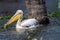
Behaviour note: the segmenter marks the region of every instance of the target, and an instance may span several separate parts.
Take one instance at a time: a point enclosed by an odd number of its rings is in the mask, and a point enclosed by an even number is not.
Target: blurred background
[[[0,16],[12,15],[17,11],[15,10],[20,9],[24,11],[24,13],[27,13],[26,5],[25,4],[25,0],[0,0]],[[46,4],[47,12],[60,11],[60,0],[45,0]]]

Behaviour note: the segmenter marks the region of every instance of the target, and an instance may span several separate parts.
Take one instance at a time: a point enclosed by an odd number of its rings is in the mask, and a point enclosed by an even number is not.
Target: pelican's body
[[[20,32],[19,31],[21,32],[22,30],[22,32],[26,30],[26,29],[31,30],[35,30],[37,24],[37,20],[32,18],[33,19],[27,19],[23,21],[19,20],[17,22],[16,27],[16,31]]]
[[[31,31],[31,30],[35,30],[35,28],[38,27],[36,26],[38,21],[36,19],[32,18],[31,19],[27,19],[22,21],[22,18],[23,18],[23,11],[22,10],[17,10],[17,12],[15,14],[6,24],[6,25],[10,25],[12,23],[16,21],[18,22],[16,23],[16,30],[17,32],[22,33],[23,32],[26,31],[26,28],[28,30]],[[17,20],[18,20],[18,21]]]

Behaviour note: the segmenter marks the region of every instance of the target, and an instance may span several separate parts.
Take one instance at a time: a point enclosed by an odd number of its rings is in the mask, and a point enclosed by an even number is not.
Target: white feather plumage
[[[18,20],[16,28],[20,28],[25,29],[26,27],[26,29],[29,28],[34,28],[34,25],[35,27],[38,21],[35,19],[27,19],[21,22],[20,20]],[[28,26],[29,27],[27,27],[27,26]]]
[[[38,21],[36,19],[32,18],[33,19],[27,19],[21,22],[19,19],[16,26],[16,32],[17,30],[20,34],[21,33],[25,32],[26,29],[30,31],[35,30],[37,26],[36,26]],[[27,26],[28,26],[28,27],[27,28]]]

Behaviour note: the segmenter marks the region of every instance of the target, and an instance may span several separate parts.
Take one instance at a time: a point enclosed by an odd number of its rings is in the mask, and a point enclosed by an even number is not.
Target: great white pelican
[[[22,10],[17,10],[14,16],[11,17],[11,19],[5,25],[9,25],[15,22],[16,21],[18,22],[16,23],[16,31],[20,33],[24,32],[26,29],[31,31],[31,30],[35,30],[36,27],[37,27],[37,23],[39,22],[35,18],[27,19],[26,20],[22,20],[23,19],[23,14],[24,14]],[[17,20],[18,20],[18,21]]]

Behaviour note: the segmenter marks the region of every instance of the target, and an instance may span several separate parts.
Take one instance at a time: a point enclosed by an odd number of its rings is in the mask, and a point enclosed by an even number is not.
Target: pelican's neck
[[[16,24],[16,28],[18,26],[20,26],[22,19],[19,19]]]

